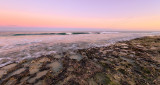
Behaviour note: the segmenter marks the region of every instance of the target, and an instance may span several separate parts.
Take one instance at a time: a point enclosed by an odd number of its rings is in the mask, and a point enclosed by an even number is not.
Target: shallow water
[[[72,51],[76,49],[86,48],[93,47],[106,46],[114,43],[118,41],[128,40],[145,36],[155,35],[159,35],[159,33],[157,32],[139,32],[135,33],[125,32],[91,32],[85,33],[87,32],[82,33],[74,32],[75,33],[66,32],[64,36],[64,33],[54,34],[50,32],[48,33],[32,33],[24,32],[22,33],[18,32],[14,32],[10,33],[6,32],[7,33],[1,33],[0,36],[0,67],[1,67],[9,63],[15,62],[28,58],[34,58],[42,56],[40,55],[45,55],[53,53],[61,53],[67,51]],[[5,59],[5,63],[4,61]]]

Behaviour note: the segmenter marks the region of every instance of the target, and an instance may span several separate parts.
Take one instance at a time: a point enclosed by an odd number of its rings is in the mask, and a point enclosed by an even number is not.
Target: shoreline
[[[39,57],[42,55],[44,55],[52,53],[54,51],[59,53],[60,52],[64,52],[67,50],[71,50],[87,48],[94,47],[109,46],[107,45],[112,44],[118,41],[121,41],[128,40],[140,37],[147,35],[154,35],[152,34],[134,34],[130,33],[128,34],[124,33],[126,34],[117,33],[119,34],[94,34],[76,35],[55,35],[57,36],[53,35],[37,36],[39,35],[31,36],[24,36],[0,37],[1,42],[0,43],[0,67],[2,67],[2,64],[5,65],[5,62],[7,64],[11,62],[18,62],[24,59],[28,58]]]
[[[0,73],[4,73],[0,75],[0,84],[5,85],[7,84],[12,85],[20,85],[33,84],[42,85],[40,84],[49,85],[64,85],[62,84],[71,85],[73,84],[78,85],[95,85],[99,84],[110,85],[148,85],[146,84],[153,85],[158,85],[160,82],[160,36],[148,36],[146,37],[138,38],[127,41],[122,41],[108,46],[83,49],[76,50],[74,53],[66,52],[59,54],[55,54],[45,55],[35,59],[25,59],[18,63],[12,63],[8,65],[1,67],[0,68]]]

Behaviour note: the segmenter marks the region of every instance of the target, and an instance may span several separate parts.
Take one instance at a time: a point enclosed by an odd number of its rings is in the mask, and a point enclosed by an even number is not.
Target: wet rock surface
[[[12,63],[7,65],[0,68],[0,85],[159,85],[160,83],[160,37],[158,36],[149,36],[151,37],[146,37],[135,39],[128,41],[119,42],[113,45],[111,45],[107,47],[96,47],[92,48],[75,50],[74,53],[68,52],[52,54],[48,55],[44,55],[38,58],[34,59],[26,59],[18,63]]]

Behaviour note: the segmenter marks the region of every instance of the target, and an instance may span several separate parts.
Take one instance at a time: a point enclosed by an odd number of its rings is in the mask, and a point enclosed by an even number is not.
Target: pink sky
[[[1,0],[0,3],[0,30],[5,31],[19,31],[23,30],[27,31],[30,30],[30,31],[34,30],[39,31],[39,30],[48,31],[52,31],[60,29],[61,31],[70,30],[70,31],[75,30],[83,30],[81,31],[90,30],[115,30],[122,31],[120,30],[133,31],[160,31],[160,0],[107,0]]]

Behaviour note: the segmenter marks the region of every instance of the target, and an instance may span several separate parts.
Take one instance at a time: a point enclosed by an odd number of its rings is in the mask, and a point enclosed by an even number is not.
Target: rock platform
[[[80,49],[76,50],[73,52],[67,52],[48,55],[42,55],[41,57],[34,59],[26,59],[18,63],[14,62],[0,68],[0,85],[159,85],[160,83],[160,36],[151,36],[147,37],[139,38],[128,41],[118,42],[115,44],[105,47],[97,47],[85,49]]]

